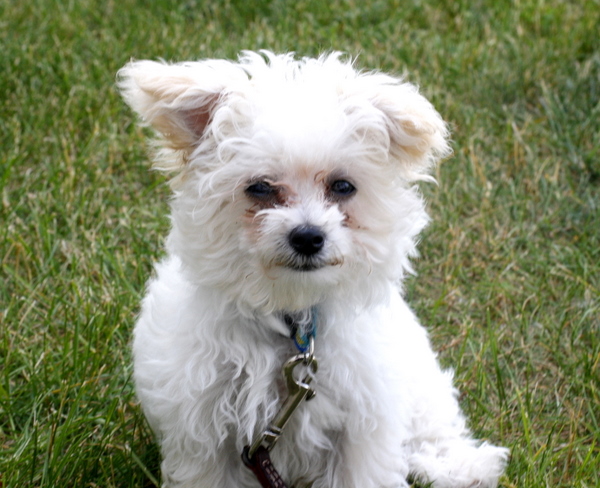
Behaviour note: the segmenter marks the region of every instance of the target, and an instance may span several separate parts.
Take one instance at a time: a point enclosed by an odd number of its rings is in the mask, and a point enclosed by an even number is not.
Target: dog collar
[[[311,339],[315,340],[317,325],[317,310],[316,305],[307,310],[297,313],[283,313],[283,319],[290,332],[290,336],[299,352],[306,353],[310,347]]]

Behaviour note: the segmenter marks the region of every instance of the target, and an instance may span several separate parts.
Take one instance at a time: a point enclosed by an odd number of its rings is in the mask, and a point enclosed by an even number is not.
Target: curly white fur
[[[407,488],[409,475],[440,488],[496,487],[509,451],[472,440],[458,405],[451,374],[440,369],[426,334],[401,297],[399,287],[415,249],[415,238],[429,220],[414,181],[428,179],[428,169],[449,152],[447,127],[438,114],[414,86],[382,73],[361,73],[337,54],[296,61],[292,55],[244,52],[238,62],[215,60],[174,64],[145,61],[131,62],[119,72],[119,86],[127,102],[158,134],[157,167],[179,171],[173,182],[172,227],[167,243],[168,256],[156,267],[134,332],[135,383],[144,410],[159,439],[163,456],[162,471],[164,487],[257,487],[257,482],[240,461],[240,452],[271,420],[282,402],[281,366],[294,351],[281,315],[317,306],[318,314],[316,398],[300,406],[272,453],[273,462],[288,483],[316,488]],[[324,238],[322,249],[310,256],[299,256],[290,244],[290,232],[307,224],[320,230]],[[335,192],[335,181],[349,182],[356,190],[350,196]],[[251,185],[257,181],[273,191],[266,198],[252,194]]]

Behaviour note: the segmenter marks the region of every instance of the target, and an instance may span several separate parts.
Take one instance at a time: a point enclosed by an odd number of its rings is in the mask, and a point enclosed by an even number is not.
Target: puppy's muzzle
[[[288,241],[293,250],[298,254],[307,257],[313,256],[319,253],[323,248],[325,244],[325,233],[318,227],[310,225],[303,225],[295,228],[288,234]]]

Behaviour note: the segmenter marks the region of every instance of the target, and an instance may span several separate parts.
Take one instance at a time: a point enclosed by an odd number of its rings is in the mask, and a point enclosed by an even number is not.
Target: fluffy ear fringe
[[[210,120],[211,115],[221,99],[226,88],[237,80],[247,80],[245,73],[231,63],[216,60],[210,61],[173,64],[151,61],[132,61],[119,71],[117,77],[117,85],[126,102],[142,119],[145,124],[154,128],[163,138],[159,145],[165,150],[189,153],[198,145]]]
[[[429,176],[429,172],[436,162],[450,155],[452,150],[449,144],[449,129],[439,114],[428,100],[418,93],[417,87],[409,83],[404,83],[400,80],[386,77],[389,81],[384,85],[379,85],[371,100],[374,106],[384,114],[390,139],[390,157],[400,163],[400,170],[406,180],[425,180],[434,181],[433,177]]]

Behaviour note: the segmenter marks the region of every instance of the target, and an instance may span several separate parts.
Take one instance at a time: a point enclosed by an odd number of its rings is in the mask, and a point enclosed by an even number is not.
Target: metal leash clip
[[[282,370],[288,395],[282,406],[273,420],[258,438],[252,443],[250,447],[246,446],[243,455],[244,461],[248,466],[248,462],[252,462],[254,455],[261,446],[269,452],[278,440],[291,416],[303,400],[310,400],[315,396],[316,392],[309,386],[318,368],[318,364],[314,354],[314,338],[310,336],[310,343],[306,352],[294,356],[284,363]],[[303,378],[299,379],[295,376],[294,370],[301,365],[307,370]]]

